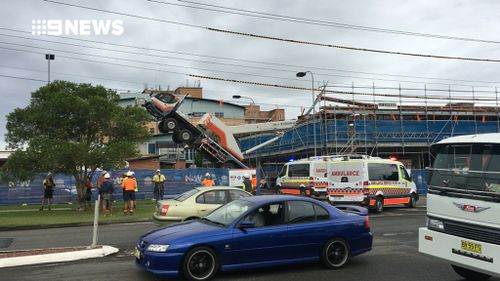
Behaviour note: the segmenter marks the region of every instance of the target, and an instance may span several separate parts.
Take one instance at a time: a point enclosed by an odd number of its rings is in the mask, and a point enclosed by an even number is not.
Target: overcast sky
[[[311,88],[310,76],[295,78],[296,71],[312,70],[316,81],[337,85],[371,86],[374,82],[376,87],[408,87],[423,88],[425,83],[432,89],[447,89],[450,83],[452,89],[476,89],[483,96],[495,96],[494,89],[499,84],[500,63],[476,62],[411,57],[346,50],[266,40],[222,33],[181,25],[177,25],[94,11],[35,0],[1,0],[0,5],[0,27],[31,32],[33,19],[81,20],[86,19],[123,20],[123,35],[77,36],[73,37],[169,51],[171,53],[110,46],[88,42],[71,41],[63,38],[32,35],[0,29],[0,63],[0,136],[5,134],[6,115],[18,107],[26,107],[32,92],[45,83],[1,76],[5,75],[47,80],[47,62],[42,54],[8,50],[4,48],[54,53],[56,58],[51,65],[51,78],[99,84],[122,91],[141,91],[145,85],[175,88],[200,82],[206,98],[230,100],[234,94],[250,96],[265,109],[284,107],[290,120],[297,117],[301,106],[311,105],[311,92],[190,78],[185,73],[232,79]],[[279,1],[193,0],[202,3],[324,21],[422,33],[500,41],[498,32],[500,3],[496,1],[443,1],[361,1],[321,0]],[[63,2],[195,25],[283,38],[356,47],[439,55],[500,59],[500,43],[483,43],[393,34],[287,22],[166,5],[142,0],[118,1],[83,1],[59,0]],[[11,35],[83,45],[84,47],[63,45],[4,36]],[[133,52],[147,53],[152,56],[102,50],[104,48]],[[346,71],[412,76],[406,77],[355,73]],[[113,65],[105,62],[141,67],[149,70]],[[265,63],[253,63],[221,58],[252,60]],[[263,64],[272,63],[302,66],[298,67]],[[35,48],[18,46],[5,43],[24,44]],[[200,56],[182,55],[174,52],[184,52]],[[169,3],[182,4],[174,0],[163,0]],[[70,54],[61,51],[77,52],[85,55]],[[430,77],[456,80],[434,80]],[[62,56],[69,56],[82,59],[69,59]],[[360,92],[372,92],[368,90],[356,89]],[[5,145],[0,138],[0,149]],[[85,60],[98,60],[101,64]],[[430,78],[418,79],[413,76]],[[106,59],[98,56],[114,57]]]

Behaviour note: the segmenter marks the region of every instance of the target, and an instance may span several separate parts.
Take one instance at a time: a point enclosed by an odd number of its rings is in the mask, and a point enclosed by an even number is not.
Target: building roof
[[[495,143],[500,144],[500,133],[488,133],[486,134],[468,135],[453,137],[448,138],[441,141],[436,144],[442,144],[463,143]]]

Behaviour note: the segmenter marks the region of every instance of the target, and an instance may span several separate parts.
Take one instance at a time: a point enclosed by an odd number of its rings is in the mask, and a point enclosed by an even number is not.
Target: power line
[[[47,83],[47,81],[45,80],[37,79],[33,78],[23,77],[7,75],[0,74],[0,77],[4,77],[9,78],[25,80],[40,82]]]
[[[117,82],[132,84],[140,85],[149,84],[163,84],[160,82],[147,82],[131,81],[121,80],[92,76],[77,74],[73,74],[62,72],[52,71],[51,69],[51,74],[56,74],[66,76],[71,76],[87,78],[106,81]],[[33,69],[21,67],[6,65],[0,64],[0,68],[6,68],[20,70],[34,72],[43,73],[47,73],[47,70],[37,69]],[[165,84],[167,83],[162,83]]]
[[[470,57],[452,56],[436,55],[416,53],[407,52],[391,51],[379,49],[364,48],[315,42],[310,41],[290,39],[256,34],[253,33],[241,32],[197,25],[184,23],[176,21],[172,21],[156,18],[127,13],[120,12],[73,4],[49,0],[43,0],[50,3],[51,3],[84,9],[108,13],[137,18],[145,20],[155,21],[163,23],[179,25],[188,27],[205,29],[210,31],[223,33],[268,40],[313,46],[332,48],[364,52],[383,54],[406,56],[414,57],[453,60],[500,63],[500,59],[478,58]]]
[[[155,0],[148,0],[148,1],[167,5],[176,6],[208,11],[237,15],[274,20],[280,21],[313,25],[339,28],[356,30],[373,32],[394,34],[412,36],[432,38],[463,41],[499,44],[500,41],[483,39],[462,37],[436,34],[424,33],[402,30],[390,29],[377,27],[358,25],[322,20],[272,13],[235,8],[192,1],[178,0],[176,1],[186,3],[193,5],[181,4]]]
[[[251,85],[263,86],[268,87],[298,90],[311,91],[311,88],[301,87],[286,85],[275,84],[250,81],[231,79],[223,78],[219,77],[198,75],[192,74],[188,74],[188,76],[201,79],[213,80],[220,81]],[[429,99],[449,101],[450,99],[444,96],[439,97],[437,96],[428,96],[424,97],[417,95],[414,96],[410,95],[397,95],[374,93],[365,93],[349,91],[345,91],[331,90],[324,89],[323,91],[327,93],[350,95],[372,96],[389,97],[393,98],[397,97],[401,97],[407,99]],[[496,101],[496,99],[489,99],[485,98],[483,99],[476,98],[472,99],[463,97],[465,98],[459,98],[458,100],[486,101]]]
[[[95,55],[85,53],[75,52],[60,50],[49,48],[44,48],[36,47],[29,45],[10,43],[6,43],[0,42],[0,43],[21,46],[30,48],[43,49],[54,51],[66,52],[72,54],[87,56],[91,56],[117,60],[128,61],[146,64],[156,64],[170,67],[172,66],[179,67],[196,69],[200,70],[201,68],[195,68],[183,66],[178,66],[167,64],[140,61],[121,58],[109,56],[105,56]],[[57,56],[61,57],[65,57],[71,59],[75,59],[87,62],[92,62],[109,64],[134,68],[163,72],[171,73],[175,74],[192,76],[194,74],[183,73],[164,70],[154,69],[135,66],[99,61],[94,61],[84,58],[78,58],[69,56],[59,55]],[[245,73],[240,73],[207,69],[210,71],[226,73],[245,75],[269,78],[275,78],[289,80],[289,78],[278,77],[261,75],[257,75]],[[0,49],[2,49],[40,54],[44,54],[43,52],[39,52],[13,48],[3,47],[0,46]],[[469,91],[461,90],[427,89],[427,91],[448,92],[456,92],[469,93]],[[392,90],[398,89],[393,87],[377,87],[377,89]],[[354,86],[357,88],[371,89],[373,87],[363,86]],[[417,88],[401,88],[404,90],[422,90]],[[478,92],[493,93],[490,91],[475,90]],[[340,88],[349,88],[346,86],[334,86]],[[307,88],[293,87],[296,88],[305,89]],[[338,93],[342,91],[334,91]],[[202,68],[201,70],[207,70]],[[353,86],[349,86],[350,89]]]
[[[139,46],[106,42],[86,39],[61,36],[55,36],[47,35],[45,36],[60,38],[77,41],[109,45],[143,50],[177,54],[190,56],[210,58],[233,61],[269,65],[288,67],[293,67],[299,69],[304,69],[321,70],[362,74],[381,76],[401,77],[406,78],[424,79],[460,82],[494,84],[498,84],[499,82],[488,81],[468,80],[460,79],[442,78],[423,76],[417,76],[381,73],[357,71],[343,69],[329,68],[310,66],[289,64],[273,62],[269,62],[235,58],[207,55],[161,49],[153,48],[148,48]],[[330,74],[324,74],[316,73],[319,75],[328,75],[340,77],[354,78],[387,81],[394,82],[417,83],[425,83],[422,81],[416,81],[394,80],[375,78],[349,76]],[[81,45],[47,40],[31,38],[7,34],[0,34],[0,35],[5,36],[30,40],[39,40],[39,41],[78,46],[85,46]],[[32,32],[2,27],[0,27],[0,30],[4,30],[21,33],[30,34]],[[428,84],[445,85],[447,86],[451,84],[447,83],[425,82]],[[459,86],[472,86],[470,85],[452,84]],[[89,45],[84,47],[92,48]],[[180,59],[190,60],[183,58],[177,58]],[[205,62],[208,63],[217,63],[215,62]]]

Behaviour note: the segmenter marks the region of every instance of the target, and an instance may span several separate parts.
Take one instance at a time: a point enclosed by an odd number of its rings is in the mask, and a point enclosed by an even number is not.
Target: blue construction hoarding
[[[175,170],[170,169],[162,170],[162,173],[166,176],[165,193],[166,197],[181,193],[200,185],[206,173],[210,173],[217,185],[229,185],[228,169],[206,168],[191,169]],[[0,185],[0,204],[27,204],[40,203],[43,196],[43,187],[42,182],[46,174],[41,174],[33,180],[14,184],[15,183],[3,184]],[[56,183],[56,187],[54,191],[54,202],[58,203],[73,202],[77,202],[77,197],[75,179],[71,176],[57,173],[54,177]],[[151,170],[134,170],[139,188],[137,195],[137,199],[153,198],[153,185],[152,181],[155,171]],[[118,200],[122,198],[122,190],[121,186],[123,175],[126,170],[110,171],[115,188],[114,197]],[[100,174],[96,174],[93,180],[94,186]],[[97,194],[97,190],[93,189],[93,197],[96,198]]]
[[[194,169],[173,170],[171,169],[161,171],[167,178],[165,186],[165,196],[170,197],[184,192],[200,185],[206,173],[210,173],[217,185],[229,185],[228,169],[206,168],[196,168]],[[16,184],[13,183],[0,185],[0,205],[15,204],[33,204],[40,203],[43,195],[42,181],[46,174],[41,174],[33,180]],[[76,187],[74,177],[56,173],[55,177],[56,187],[54,193],[54,200],[56,203],[77,202]],[[139,187],[137,195],[137,199],[145,199],[154,198],[152,178],[155,172],[152,170],[134,170]],[[411,170],[412,177],[417,186],[419,194],[427,194],[427,183],[426,185],[427,174],[427,170]],[[114,196],[119,201],[122,197],[121,181],[126,170],[110,171],[115,187],[115,191]],[[93,189],[93,200],[97,195],[97,190]],[[93,178],[94,186],[100,173]]]

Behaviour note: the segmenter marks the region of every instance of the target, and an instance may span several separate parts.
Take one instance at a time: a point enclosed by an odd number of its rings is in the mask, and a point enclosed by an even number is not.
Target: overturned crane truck
[[[187,116],[178,110],[183,101],[186,96],[179,96],[166,92],[162,92],[151,96],[150,101],[145,101],[143,105],[151,115],[159,121],[158,130],[163,133],[172,134],[172,138],[174,142],[179,144],[183,143],[199,151],[212,161],[226,168],[248,168],[243,162],[244,158],[244,154],[250,153],[279,139],[281,134],[242,153],[234,136],[234,133],[242,134],[268,130],[277,131],[290,128],[294,125],[294,122],[270,122],[263,124],[250,124],[239,126],[233,126],[229,127],[216,117],[208,113],[204,115],[196,124],[192,124],[189,120]]]

